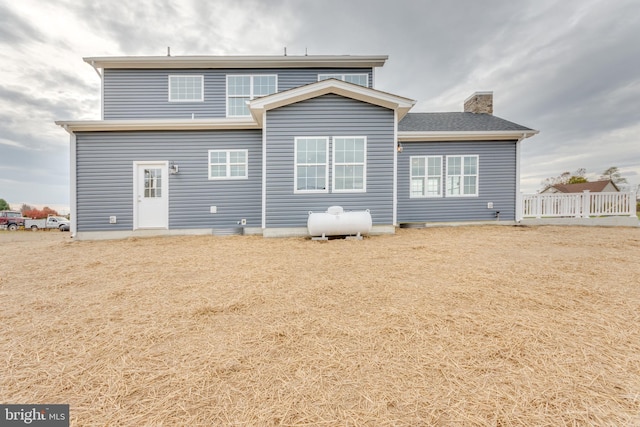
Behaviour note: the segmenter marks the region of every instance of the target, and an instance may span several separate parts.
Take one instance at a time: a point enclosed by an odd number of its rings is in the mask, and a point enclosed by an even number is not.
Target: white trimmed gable
[[[334,94],[390,109],[396,111],[399,120],[406,115],[417,101],[373,89],[335,79],[329,79],[314,83],[255,99],[249,102],[249,109],[254,119],[261,125],[264,112],[287,105],[329,94]]]

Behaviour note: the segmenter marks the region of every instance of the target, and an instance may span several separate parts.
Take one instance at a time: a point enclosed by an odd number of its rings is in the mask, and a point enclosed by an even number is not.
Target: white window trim
[[[182,74],[169,74],[168,77],[168,102],[175,103],[204,102],[204,75]],[[175,100],[171,99],[172,87],[171,81],[172,77],[200,77],[200,85],[201,89],[200,94],[200,99],[187,99],[183,100],[181,99]]]
[[[247,149],[233,149],[229,150],[219,149],[208,150],[207,158],[208,180],[235,180],[248,179],[248,165],[249,161]],[[230,152],[243,152],[245,155],[245,176],[231,176],[230,173],[231,162],[230,161]],[[226,153],[226,176],[211,176],[211,153],[215,153]]]
[[[326,136],[306,136],[302,137],[294,137],[294,175],[293,186],[294,194],[322,194],[329,193],[329,184],[328,180],[329,174],[329,140],[330,138]],[[297,161],[297,149],[299,139],[321,139],[325,140],[325,160],[326,158],[325,167],[325,190],[301,190],[297,189],[297,181],[298,175],[297,173],[299,165]]]
[[[345,81],[345,76],[365,76],[366,81],[366,85],[362,87],[370,87],[369,84],[369,77],[368,73],[324,73],[322,74],[318,74],[318,81],[321,81],[327,79],[326,75],[327,76],[333,76],[338,75],[340,76],[340,80]]]
[[[445,174],[444,191],[445,197],[450,198],[473,197],[479,197],[480,166],[479,161],[479,155],[473,155],[466,154],[462,155],[449,155],[445,157]],[[461,174],[459,175],[461,178],[461,186],[464,187],[464,176],[476,176],[476,190],[474,194],[449,194],[448,189],[448,180],[449,176],[448,163],[448,159],[451,157],[462,157]],[[464,175],[464,157],[476,157],[476,174],[472,175]]]
[[[254,77],[275,77],[275,90],[274,94],[278,92],[278,74],[227,74],[226,76],[225,93],[226,117],[249,117],[252,115],[250,113],[246,115],[230,115],[229,110],[229,104],[228,100],[230,98],[228,86],[229,81],[229,77],[250,77],[250,90],[249,99],[252,100],[255,98],[254,93]],[[234,95],[230,97],[234,97],[239,97],[241,96]]]
[[[366,193],[367,183],[367,136],[333,136],[332,139],[332,156],[331,160],[332,168],[332,184],[331,188],[333,193]],[[343,138],[356,138],[364,140],[364,162],[362,163],[363,169],[363,189],[344,189],[336,190],[335,181],[336,174],[335,173],[336,162],[335,159],[336,158],[335,151],[335,140]],[[340,163],[340,165],[360,165],[360,163]]]
[[[443,164],[443,155],[435,156],[422,155],[418,156],[410,156],[409,165],[409,194],[410,198],[422,199],[425,198],[442,198],[444,195],[444,189],[443,191],[444,184],[444,180],[442,172],[444,171]],[[413,195],[411,189],[412,184],[414,176],[413,175],[412,160],[415,158],[425,158],[425,174],[423,183],[425,191],[425,195]],[[438,158],[440,162],[440,168],[441,172],[440,177],[440,182],[439,195],[429,195],[427,190],[429,177],[434,177],[437,175],[428,175],[428,158]]]

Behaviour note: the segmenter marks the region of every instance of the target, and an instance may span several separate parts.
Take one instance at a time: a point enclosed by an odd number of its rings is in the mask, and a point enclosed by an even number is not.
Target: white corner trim
[[[70,231],[71,237],[76,237],[77,233],[77,161],[77,136],[72,132],[70,132]]]
[[[521,144],[522,138],[516,142],[516,154],[515,152],[516,160],[516,168],[515,175],[516,173],[515,182],[515,218],[518,222],[522,220],[522,196],[520,192],[520,180],[521,168],[520,164],[521,158]]]
[[[261,226],[263,230],[266,228],[266,214],[267,192],[267,165],[266,161],[267,151],[267,137],[266,139],[267,131],[267,121],[266,112],[263,112],[263,116],[262,121],[263,125],[262,136],[262,201],[261,214],[262,218],[261,221]]]
[[[398,121],[397,112],[394,111],[394,134],[392,150],[393,150],[393,176],[392,215],[392,222],[394,226],[398,226],[397,217],[398,191],[398,147]]]

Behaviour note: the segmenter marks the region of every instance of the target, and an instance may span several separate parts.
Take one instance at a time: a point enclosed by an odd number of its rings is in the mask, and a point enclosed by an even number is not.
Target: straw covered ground
[[[640,228],[516,227],[490,226],[401,230],[395,235],[371,237],[360,241],[198,236],[73,243],[66,233],[0,232],[5,262],[0,264],[0,403],[69,403],[72,426],[186,425],[495,426],[640,426]]]

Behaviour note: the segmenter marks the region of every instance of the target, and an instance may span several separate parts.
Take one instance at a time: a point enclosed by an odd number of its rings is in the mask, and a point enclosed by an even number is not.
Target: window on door
[[[162,197],[162,169],[158,168],[144,168],[144,198],[158,198]]]

